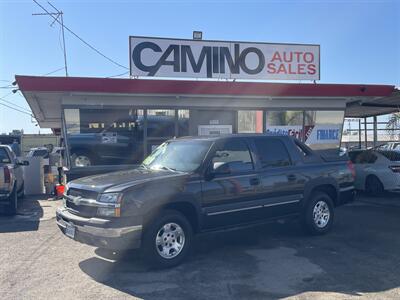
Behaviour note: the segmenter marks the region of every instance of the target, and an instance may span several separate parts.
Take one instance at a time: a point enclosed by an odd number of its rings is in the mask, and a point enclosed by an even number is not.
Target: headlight
[[[110,205],[107,207],[99,207],[97,210],[97,215],[101,216],[112,217],[120,217],[121,215],[121,208],[122,194],[118,193],[104,193],[106,194],[101,194],[98,200],[98,202],[108,204]]]
[[[69,187],[69,186],[68,182],[65,186],[64,193],[66,195],[67,195]]]
[[[106,194],[101,194],[99,199],[98,202],[107,203],[115,204],[119,204],[121,199],[121,194],[117,193],[104,193]]]

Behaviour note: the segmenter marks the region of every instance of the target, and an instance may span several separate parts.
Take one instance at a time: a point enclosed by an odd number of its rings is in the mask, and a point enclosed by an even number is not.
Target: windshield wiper
[[[178,172],[177,171],[176,169],[165,166],[160,166],[160,169],[166,170],[174,172]]]
[[[147,169],[151,169],[149,167],[142,163],[142,164],[139,165],[140,168],[143,168],[147,170]]]

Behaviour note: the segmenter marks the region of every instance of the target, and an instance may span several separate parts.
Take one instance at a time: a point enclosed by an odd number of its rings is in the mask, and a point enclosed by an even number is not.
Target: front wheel
[[[155,218],[153,222],[149,224],[147,229],[145,228],[143,240],[143,250],[148,263],[157,268],[166,268],[176,266],[182,262],[189,251],[191,245],[193,233],[191,226],[187,220],[186,217],[177,211],[171,210],[166,210],[161,212],[158,218]]]
[[[319,235],[324,234],[330,231],[333,223],[334,215],[334,205],[332,200],[329,195],[323,192],[316,192],[312,194],[310,201],[307,204],[304,212],[303,219],[303,223],[305,228],[310,234],[315,235]]]

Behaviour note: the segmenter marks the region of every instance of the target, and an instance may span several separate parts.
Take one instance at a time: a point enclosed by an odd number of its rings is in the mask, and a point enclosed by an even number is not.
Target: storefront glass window
[[[67,134],[75,134],[80,133],[80,116],[79,109],[65,109],[64,111],[64,115],[65,117]]]
[[[341,138],[343,121],[344,115],[344,111],[305,111],[305,124],[304,128],[305,136],[305,143],[313,149],[318,150],[322,150],[335,149],[339,148]]]
[[[176,136],[175,119],[175,110],[167,109],[147,109],[147,144],[146,155],[149,154],[165,141]]]
[[[283,135],[289,135],[294,136],[302,141],[303,119],[303,111],[268,111],[266,115],[266,132],[269,133]]]
[[[190,115],[189,110],[178,110],[178,136],[188,136],[189,134],[189,117]]]
[[[95,165],[114,164],[127,164],[140,162],[143,157],[143,130],[139,127],[140,119],[143,119],[143,110],[121,108],[115,109],[69,109],[64,109],[67,143],[69,148],[71,167],[82,167]]]
[[[263,112],[261,111],[249,111],[245,110],[247,111],[238,111],[238,133],[262,133],[263,131]]]

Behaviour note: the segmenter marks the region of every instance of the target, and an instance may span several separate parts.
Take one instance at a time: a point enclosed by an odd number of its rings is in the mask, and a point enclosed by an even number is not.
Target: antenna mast
[[[58,10],[56,7],[49,2],[47,2],[52,8],[56,10],[56,12],[50,12],[45,9],[35,0],[33,0],[35,3],[45,11],[45,13],[34,13],[31,15],[36,16],[41,16],[45,15],[50,16],[55,20],[49,25],[52,26],[56,22],[60,23],[62,32],[63,47],[64,61],[65,76],[68,77],[67,58],[65,42],[64,28],[63,17],[63,12]],[[60,18],[60,21],[58,21],[58,18]]]

